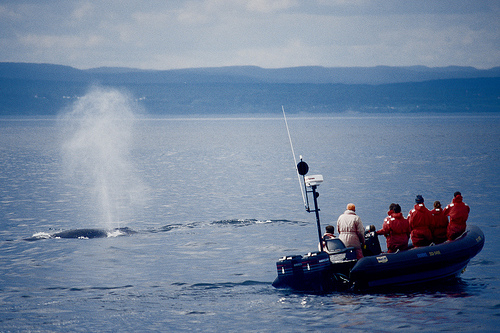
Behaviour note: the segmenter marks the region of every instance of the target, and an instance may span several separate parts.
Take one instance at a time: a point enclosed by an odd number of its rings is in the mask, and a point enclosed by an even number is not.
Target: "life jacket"
[[[436,244],[440,244],[447,240],[448,217],[444,213],[444,211],[440,208],[431,210],[432,220],[431,229],[433,242]]]
[[[430,227],[432,222],[431,219],[431,214],[429,210],[422,204],[416,204],[413,209],[409,212],[408,217],[411,232],[411,236],[412,242],[415,247],[426,246],[430,245],[432,241],[432,233]]]
[[[388,231],[387,238],[387,244],[388,252],[395,252],[398,250],[404,250],[408,249],[408,243],[410,236],[410,229],[408,220],[403,217],[402,213],[392,213],[390,220],[386,223],[386,230]]]
[[[470,210],[469,206],[463,202],[463,198],[461,195],[457,195],[448,206],[445,207],[444,212],[445,215],[450,217],[450,219],[447,230],[447,236],[450,241],[461,235],[466,229],[466,223]]]
[[[390,220],[392,216],[391,215],[395,212],[391,210],[390,209],[387,213],[388,216],[386,216],[383,222],[382,229],[381,229],[377,231],[376,230],[376,234],[381,235],[386,235],[385,229],[384,229],[386,225]]]

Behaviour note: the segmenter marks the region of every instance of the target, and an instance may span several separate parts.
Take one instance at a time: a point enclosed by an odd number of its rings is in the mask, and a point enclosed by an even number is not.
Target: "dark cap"
[[[415,199],[415,202],[418,204],[424,203],[424,199],[421,195],[417,195]]]
[[[394,208],[393,212],[394,210],[394,213],[401,213],[401,208],[399,204],[395,204]]]

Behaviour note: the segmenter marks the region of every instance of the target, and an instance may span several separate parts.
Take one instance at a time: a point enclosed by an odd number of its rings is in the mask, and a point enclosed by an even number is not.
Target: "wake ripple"
[[[190,286],[189,287],[189,288],[197,290],[223,289],[224,288],[233,288],[241,286],[269,286],[271,282],[263,282],[259,281],[247,280],[248,281],[238,282],[232,282],[210,283],[197,283]]]

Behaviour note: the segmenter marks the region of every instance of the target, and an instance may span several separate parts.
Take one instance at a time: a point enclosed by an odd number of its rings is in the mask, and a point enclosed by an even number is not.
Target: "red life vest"
[[[470,210],[469,206],[463,202],[463,198],[461,195],[457,195],[453,200],[452,203],[445,207],[444,212],[445,216],[449,216],[450,219],[447,230],[447,236],[449,240],[455,239],[463,233],[466,229],[466,223]]]
[[[436,244],[440,244],[447,240],[447,236],[448,218],[444,213],[444,211],[440,208],[431,210],[432,220],[431,229],[433,242]]]
[[[431,214],[429,210],[422,204],[416,204],[413,209],[409,212],[408,217],[411,232],[411,236],[412,242],[415,247],[428,246],[432,241],[432,234],[430,228],[432,222],[431,219]]]
[[[397,252],[397,250],[404,250],[408,249],[408,242],[410,235],[410,229],[408,220],[403,217],[402,213],[392,213],[391,217],[388,221],[384,223],[382,230],[387,239],[387,248],[389,253]]]

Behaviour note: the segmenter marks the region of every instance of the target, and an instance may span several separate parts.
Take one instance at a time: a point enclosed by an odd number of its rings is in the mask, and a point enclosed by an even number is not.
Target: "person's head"
[[[353,203],[349,203],[346,208],[347,208],[347,210],[355,211],[355,205]]]
[[[440,201],[435,201],[433,205],[435,209],[437,209],[441,208],[441,204]]]
[[[327,225],[326,228],[325,227],[327,233],[334,234],[335,231],[334,226],[330,225]]]
[[[401,213],[401,206],[398,204],[393,204],[395,205],[393,210],[395,214],[396,213]]]
[[[390,212],[391,211],[394,211],[394,207],[398,204],[392,203],[391,203],[389,207]]]
[[[456,197],[460,195],[461,197],[461,192],[457,191],[454,193],[454,197]]]
[[[422,195],[417,195],[415,199],[415,203],[420,204],[424,203],[424,197],[423,199]]]

